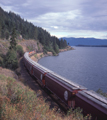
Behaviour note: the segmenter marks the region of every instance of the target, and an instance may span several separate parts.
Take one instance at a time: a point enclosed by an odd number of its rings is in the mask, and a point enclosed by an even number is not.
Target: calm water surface
[[[91,90],[95,90],[95,91],[99,89],[100,88],[105,92],[107,92],[107,48],[105,47],[75,47],[74,46],[75,50],[71,50],[66,52],[59,53],[59,56],[53,56],[45,57],[39,60],[39,64],[43,65],[44,66],[62,76],[70,80],[86,87]]]

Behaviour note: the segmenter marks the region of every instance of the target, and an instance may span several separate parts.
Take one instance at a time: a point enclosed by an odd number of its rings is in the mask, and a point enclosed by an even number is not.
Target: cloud
[[[61,34],[68,36],[70,35],[79,36],[86,36],[101,37],[107,36],[107,0],[63,0],[19,0],[10,0],[6,1],[0,0],[0,5],[4,10],[8,11],[12,11],[18,14],[23,18],[26,19],[34,24],[34,25],[39,26],[44,28],[52,34],[59,36],[61,36]]]
[[[71,25],[71,21],[70,23],[71,19],[72,21],[76,19],[78,16],[78,18],[81,17],[80,11],[78,10],[72,10],[74,11],[63,12],[51,13],[47,13],[43,15],[41,15],[37,17],[36,16],[33,20],[33,18],[29,19],[28,20],[40,26],[45,27],[58,26],[59,30],[60,29],[63,27],[68,28],[66,27]]]
[[[57,29],[58,29],[58,26],[51,26],[52,28]]]
[[[8,12],[12,10],[12,6],[5,6],[0,4],[0,7],[1,5],[3,9]]]

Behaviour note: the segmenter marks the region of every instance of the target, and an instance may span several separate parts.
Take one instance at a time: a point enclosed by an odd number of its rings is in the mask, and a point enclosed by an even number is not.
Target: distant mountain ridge
[[[72,37],[66,38],[68,37],[63,37],[63,40],[64,38],[67,42],[67,44],[68,42],[70,46],[83,46],[81,45],[86,46],[84,45],[89,46],[106,46],[107,44],[107,39],[103,39],[89,38],[76,38]]]

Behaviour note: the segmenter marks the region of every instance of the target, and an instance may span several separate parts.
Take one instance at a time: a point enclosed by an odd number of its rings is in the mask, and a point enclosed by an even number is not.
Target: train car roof
[[[92,91],[85,90],[85,91],[79,91],[78,94],[81,94],[82,96],[84,96],[92,101],[102,106],[102,107],[105,107],[107,109],[107,101],[105,97],[99,95],[99,94],[95,93],[93,90],[94,94],[92,93]],[[93,94],[93,95],[92,94]]]
[[[44,71],[48,72],[52,72],[52,71],[46,68],[34,61],[29,57],[29,52],[26,52],[24,55],[25,58],[33,65],[39,68]]]
[[[88,89],[75,83],[57,74],[53,72],[50,73],[48,73],[49,75],[55,78],[62,83],[63,83],[69,86],[70,87],[72,87],[74,89]]]
[[[84,92],[91,96],[101,101],[102,102],[106,103],[107,105],[107,98],[99,94],[92,90],[88,91],[86,91]]]
[[[29,53],[27,51],[24,55],[25,58],[33,65],[39,68],[45,72],[45,71],[49,73],[47,74],[55,78],[62,83],[63,83],[72,88],[73,89],[82,89],[85,91],[79,91],[79,95],[80,94],[84,96],[89,99],[91,99],[91,100],[96,102],[97,103],[101,105],[107,109],[107,98],[104,97],[91,90],[92,91],[85,90],[88,89],[75,83],[63,77],[48,69],[44,67],[36,62],[35,62],[29,57]]]
[[[50,70],[46,68],[34,61],[29,57],[29,53],[27,51],[24,55],[25,58],[31,63],[33,63],[31,64],[37,67],[45,72],[45,71],[49,73],[49,75],[50,75],[55,78],[57,78],[57,80],[69,86],[70,87],[72,87],[72,89],[88,89],[75,83],[61,76]]]

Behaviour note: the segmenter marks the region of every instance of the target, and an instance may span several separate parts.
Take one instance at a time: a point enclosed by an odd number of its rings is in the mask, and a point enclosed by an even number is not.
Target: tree
[[[59,53],[59,48],[57,44],[56,45],[56,40],[54,40],[53,43],[53,48],[56,53]]]
[[[14,27],[11,35],[10,47],[9,50],[6,55],[5,62],[5,67],[10,69],[15,70],[18,66],[18,62],[16,48],[16,44],[17,46],[16,39],[16,32]]]
[[[38,38],[40,43],[44,45],[45,44],[45,40],[44,33],[42,29],[39,30]]]
[[[67,42],[64,38],[64,47],[68,46],[67,45]]]
[[[64,41],[61,37],[60,43],[59,47],[60,45],[60,49],[62,49],[66,47],[67,45],[67,43],[65,39]]]
[[[12,49],[8,51],[6,55],[5,62],[5,67],[10,69],[15,70],[18,66],[17,53],[14,49]]]
[[[0,55],[0,65],[1,67],[3,63],[3,59]]]
[[[24,53],[23,50],[22,46],[18,45],[16,47],[17,55],[19,58],[23,56]]]
[[[8,41],[9,38],[9,33],[7,29],[5,32],[5,36]]]
[[[0,10],[0,37],[3,38],[4,38],[8,39],[11,34],[10,50],[11,49],[17,50],[16,49],[16,44],[17,44],[15,39],[16,37],[16,33],[20,35],[21,34],[24,39],[33,39],[37,40],[38,39],[40,43],[44,46],[45,49],[44,50],[49,51],[56,52],[54,51],[58,52],[58,46],[61,49],[65,48],[66,44],[67,43],[63,40],[64,39],[60,40],[56,37],[55,36],[51,36],[50,33],[43,29],[43,28],[35,26],[31,23],[26,20],[26,21],[20,17],[21,16],[14,14],[16,13],[10,12],[9,13],[5,12],[1,7]],[[53,42],[55,39],[56,43],[53,47]],[[15,28],[17,28],[17,31],[15,31]]]
[[[2,29],[1,20],[0,23],[0,39],[1,37]]]
[[[57,44],[55,44],[54,49],[54,50],[58,55],[59,51],[59,48]]]
[[[37,27],[35,27],[34,32],[34,39],[37,40],[38,34]]]
[[[60,44],[60,49],[64,48],[63,47],[63,39],[61,37]]]
[[[17,46],[16,39],[16,32],[14,27],[11,35],[10,48],[11,49],[17,50],[16,49],[16,44]]]

